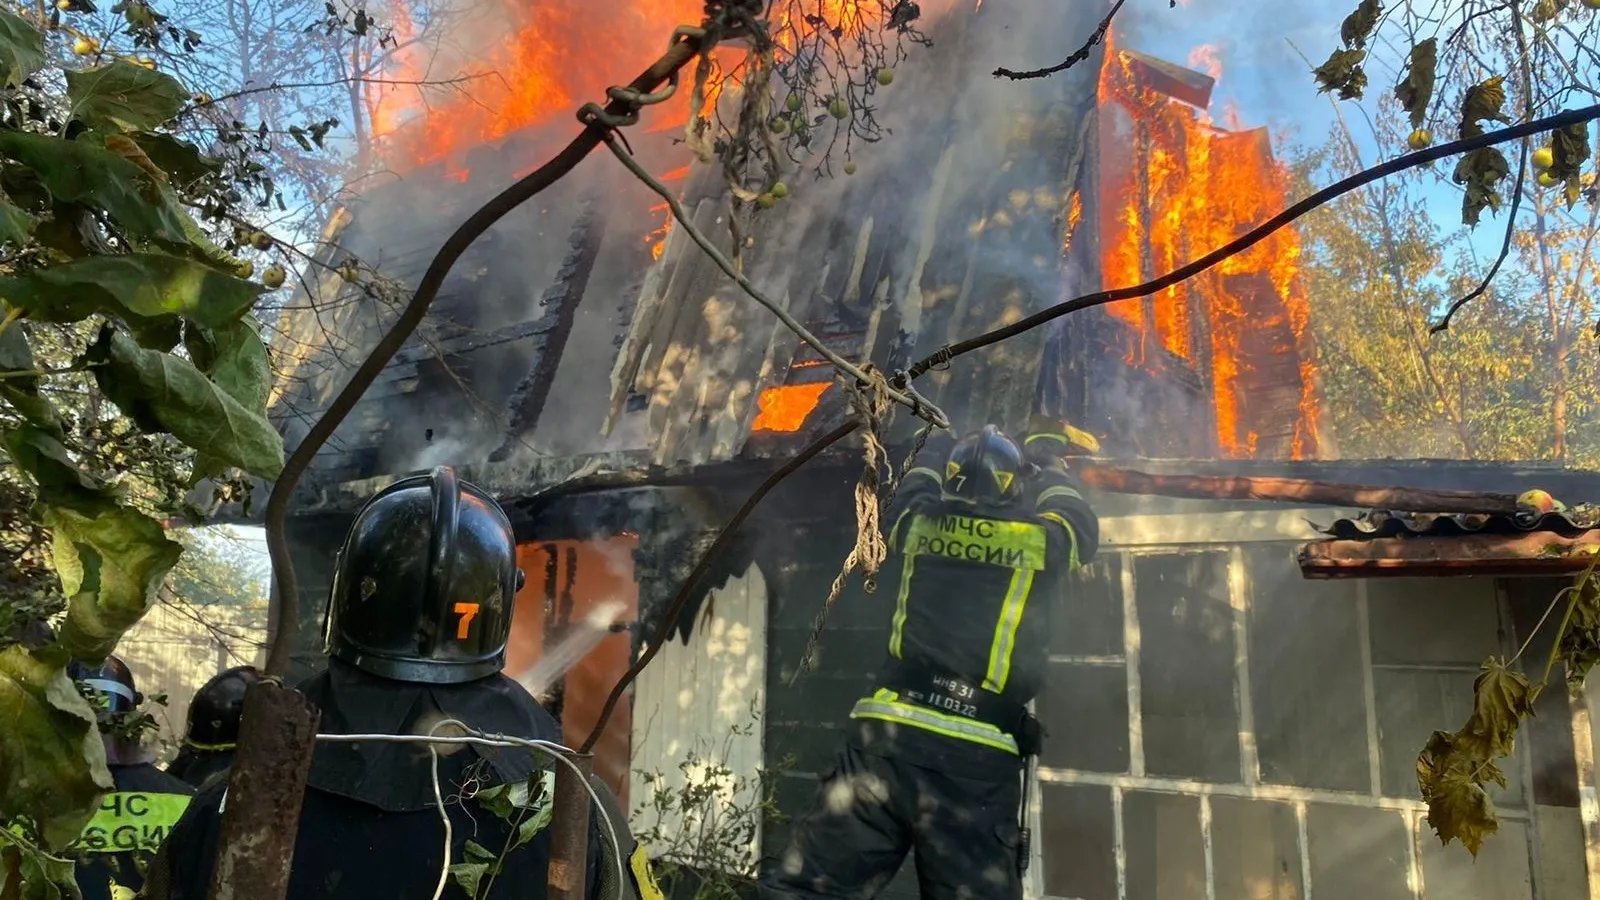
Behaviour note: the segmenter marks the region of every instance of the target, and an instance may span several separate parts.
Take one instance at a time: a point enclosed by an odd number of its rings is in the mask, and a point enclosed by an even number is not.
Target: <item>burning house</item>
[[[1356,511],[1235,501],[1166,500],[1105,493],[1092,498],[1103,519],[1102,558],[1074,580],[1054,622],[1052,675],[1037,708],[1050,735],[1033,804],[1032,896],[1089,900],[1354,897],[1566,899],[1600,894],[1592,741],[1586,703],[1547,693],[1500,796],[1502,828],[1477,861],[1431,837],[1412,768],[1429,732],[1466,718],[1476,664],[1517,645],[1560,583],[1484,579],[1303,581],[1295,558],[1311,527]],[[315,459],[288,525],[302,592],[300,662],[314,667],[333,552],[362,500],[393,477],[447,462],[500,497],[525,542],[510,667],[524,669],[603,602],[624,601],[623,622],[557,684],[550,704],[579,741],[716,530],[769,472],[847,416],[847,400],[815,354],[742,293],[667,218],[656,197],[602,154],[493,228],[458,264],[424,324]],[[1116,44],[1058,78],[1011,83],[988,77],[996,59],[1051,59],[1097,26],[1106,5],[988,0],[956,7],[927,26],[934,45],[901,67],[883,102],[894,135],[858,151],[858,175],[795,182],[794,197],[757,218],[744,272],[838,351],[887,370],[1081,292],[1144,281],[1220,244],[1285,205],[1285,185],[1265,130],[1217,127],[1208,116],[1213,79]],[[965,430],[989,421],[1016,431],[1034,414],[1066,417],[1097,434],[1111,457],[1188,473],[1305,475],[1372,484],[1600,493],[1600,480],[1544,472],[1320,462],[1316,382],[1295,233],[1287,230],[1213,271],[1144,300],[1091,310],[930,373],[918,386]],[[699,587],[693,605],[597,745],[597,768],[635,808],[648,801],[643,772],[693,778],[685,754],[711,755],[747,779],[770,769],[782,813],[801,812],[886,644],[883,594],[846,593],[828,622],[816,672],[793,678],[817,612],[855,536],[851,502],[860,448],[846,445],[819,457],[775,489]],[[539,92],[519,119],[436,116],[409,138],[410,170],[362,195],[332,223],[315,300],[286,315],[273,412],[292,447],[394,315],[396,298],[357,290],[335,274],[348,253],[413,284],[457,221],[571,137],[571,110],[657,51],[642,40],[588,84],[527,62]],[[674,188],[704,232],[726,240],[723,176],[677,143],[685,112],[656,108],[628,135],[641,162]],[[751,855],[781,845],[784,825],[774,817],[750,845]],[[639,32],[664,37],[688,11],[663,10]],[[895,458],[909,449],[910,423],[895,422]],[[908,866],[892,896],[916,896]]]

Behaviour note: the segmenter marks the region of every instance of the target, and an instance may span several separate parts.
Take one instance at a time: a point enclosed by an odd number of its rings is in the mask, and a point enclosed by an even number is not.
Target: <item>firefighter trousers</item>
[[[877,896],[897,873],[907,853],[914,850],[920,896],[926,900],[1021,900],[1022,886],[1018,868],[1020,785],[1020,762],[1009,776],[995,772],[979,778],[915,765],[906,754],[876,754],[852,739],[839,751],[833,769],[822,778],[810,814],[796,823],[788,846],[772,863],[758,893],[762,900],[811,900],[818,897],[869,900]]]

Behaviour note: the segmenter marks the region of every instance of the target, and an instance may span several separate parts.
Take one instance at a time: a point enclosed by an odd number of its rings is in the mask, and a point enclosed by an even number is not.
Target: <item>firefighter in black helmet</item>
[[[74,846],[78,860],[74,873],[85,900],[131,900],[143,884],[145,867],[190,802],[193,791],[189,785],[164,773],[154,765],[152,755],[139,741],[139,730],[128,726],[143,698],[127,665],[117,656],[109,656],[99,667],[75,661],[69,664],[68,673],[95,708],[114,789],[101,797],[99,807]]]
[[[832,771],[823,777],[812,812],[795,826],[790,845],[768,861],[760,895],[766,899],[871,897],[882,891],[914,848],[921,897],[1020,900],[1028,844],[1021,823],[1027,761],[1038,753],[1041,731],[1026,707],[1042,684],[1048,658],[1049,617],[1063,599],[1063,576],[1095,555],[1099,523],[1061,463],[1061,455],[1093,451],[1093,438],[1060,422],[1032,432],[1023,449],[992,424],[956,443],[943,461],[943,472],[922,465],[909,471],[887,516],[891,556],[878,581],[894,590],[887,658],[877,673],[874,691],[854,704],[851,725]],[[936,439],[921,454],[937,459],[944,449]]]
[[[339,556],[327,609],[326,638],[328,669],[299,688],[320,708],[323,734],[428,735],[450,719],[482,732],[560,742],[560,727],[520,685],[501,674],[515,595],[522,583],[512,528],[503,510],[490,496],[441,466],[428,474],[400,479],[373,497],[356,516]],[[425,900],[432,897],[445,863],[430,753],[425,743],[378,741],[319,743],[314,754],[291,870],[289,897],[349,900]],[[551,759],[530,749],[437,743],[438,788],[453,826],[449,865],[484,861],[467,853],[468,843],[503,859],[488,897],[544,897],[551,839],[548,828],[519,834],[484,796],[517,796],[526,785],[525,809],[512,812],[518,821],[537,821],[554,779]],[[227,784],[219,779],[203,789],[152,868],[146,895],[154,900],[205,900],[215,861]],[[614,852],[596,809],[589,839],[591,896],[616,897]],[[614,797],[595,779],[626,856],[641,861]],[[453,877],[442,896],[459,900],[470,896]],[[639,897],[635,884],[624,884],[622,897]]]
[[[238,666],[226,670],[210,679],[195,695],[188,709],[186,731],[181,751],[167,769],[168,773],[197,788],[201,787],[213,776],[227,771],[232,764],[237,742],[245,692],[249,686],[261,680],[259,672],[252,666]]]

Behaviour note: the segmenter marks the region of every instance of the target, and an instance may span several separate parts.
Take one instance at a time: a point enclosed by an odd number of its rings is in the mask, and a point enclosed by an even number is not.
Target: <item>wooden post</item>
[[[321,713],[300,693],[268,680],[250,685],[245,698],[237,755],[230,774],[217,857],[208,896],[209,900],[286,900],[302,805]]]
[[[550,900],[583,900],[588,894],[588,839],[591,800],[586,783],[593,771],[594,755],[572,750],[566,756],[582,773],[582,778],[569,766],[557,764],[553,801],[555,805],[548,882]]]

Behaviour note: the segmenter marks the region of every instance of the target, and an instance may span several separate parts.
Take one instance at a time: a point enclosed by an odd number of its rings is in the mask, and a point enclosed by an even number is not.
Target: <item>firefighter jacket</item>
[[[893,590],[894,603],[888,646],[889,658],[874,694],[857,702],[851,717],[888,720],[1017,755],[1016,732],[1028,703],[1040,689],[1046,669],[1051,615],[1063,599],[1064,575],[1093,558],[1098,546],[1098,520],[1062,467],[1053,464],[1039,468],[1013,500],[998,504],[980,504],[946,493],[942,475],[920,461],[905,477],[888,516],[890,555],[878,583]]]
[[[101,797],[99,807],[74,846],[78,858],[74,875],[85,900],[131,900],[144,884],[145,868],[191,802],[193,788],[149,763],[109,766],[115,789]]]

